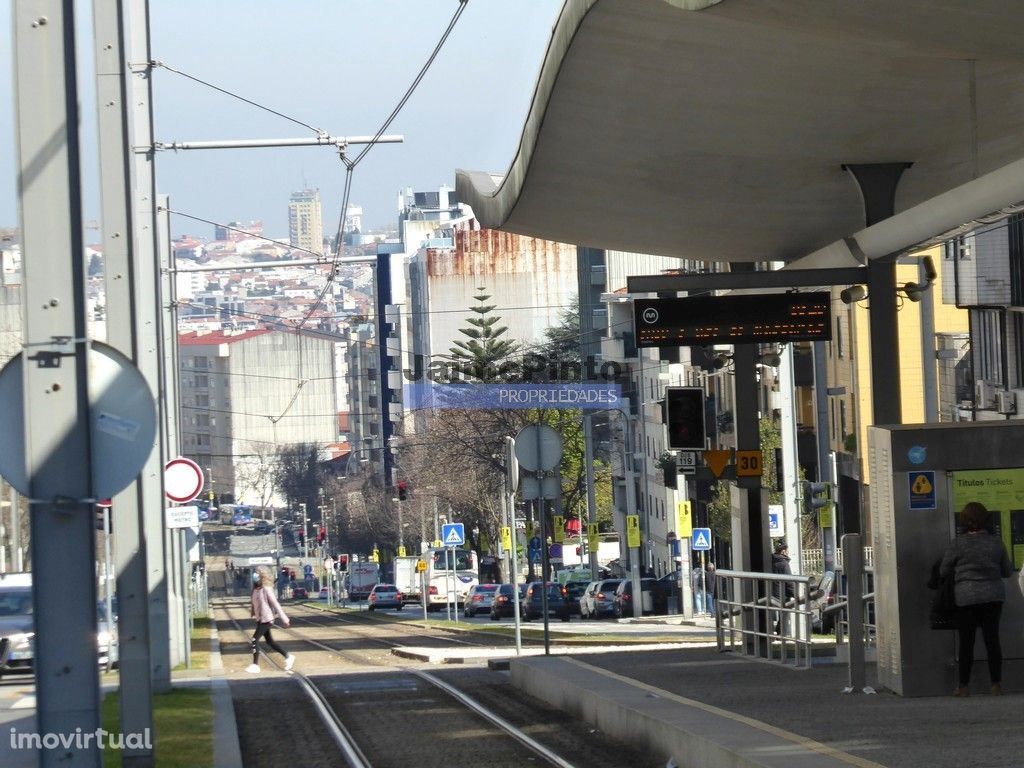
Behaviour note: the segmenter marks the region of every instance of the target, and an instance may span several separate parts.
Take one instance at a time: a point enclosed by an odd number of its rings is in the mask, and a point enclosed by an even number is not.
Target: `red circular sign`
[[[169,461],[165,464],[164,479],[165,495],[170,501],[178,503],[186,503],[194,499],[201,493],[204,483],[204,477],[201,468],[193,460],[183,457],[178,457]]]

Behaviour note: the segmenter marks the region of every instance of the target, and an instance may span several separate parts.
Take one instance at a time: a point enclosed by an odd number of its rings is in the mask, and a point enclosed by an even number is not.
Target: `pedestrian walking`
[[[706,571],[699,565],[695,565],[691,572],[691,586],[694,609],[696,613],[703,613],[706,608],[706,603],[704,587],[707,577]]]
[[[958,633],[958,685],[953,695],[959,697],[968,697],[977,629],[980,627],[986,650],[992,695],[1002,695],[1001,680],[1002,656],[999,635],[999,625],[1005,594],[1003,579],[1011,575],[1013,570],[1005,547],[1000,538],[986,530],[990,515],[985,506],[977,502],[969,502],[960,513],[960,522],[964,532],[951,542],[944,555],[940,568],[940,575],[944,577],[953,576],[955,597],[959,622]]]
[[[706,586],[705,593],[705,609],[708,614],[714,615],[715,609],[715,599],[717,596],[717,581],[715,577],[716,565],[712,562],[708,562],[705,567],[705,582]]]
[[[781,575],[792,575],[791,562],[788,552],[788,546],[784,540],[779,540],[776,545],[772,558],[772,572]],[[784,585],[777,583],[773,591],[776,598],[784,607],[795,597],[794,584],[788,580]],[[781,634],[783,613],[779,611],[776,615],[775,634]]]
[[[283,627],[288,627],[290,622],[280,605],[270,585],[269,578],[261,567],[253,570],[253,585],[251,595],[251,616],[256,619],[257,624],[251,642],[251,648],[253,656],[252,664],[245,671],[254,674],[260,673],[258,644],[261,637],[265,639],[266,644],[285,659],[285,670],[290,671],[294,663],[294,656],[285,652],[273,639],[271,631],[276,616],[280,618]]]

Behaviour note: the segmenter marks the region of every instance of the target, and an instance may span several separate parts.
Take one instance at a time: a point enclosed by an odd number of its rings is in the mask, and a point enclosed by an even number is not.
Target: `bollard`
[[[848,669],[849,675],[849,686],[842,692],[849,693],[860,691],[866,693],[875,693],[874,689],[866,685],[866,671],[864,637],[864,612],[863,589],[864,564],[862,538],[859,534],[847,534],[842,537],[841,544],[843,549],[844,567],[846,578],[849,657]]]

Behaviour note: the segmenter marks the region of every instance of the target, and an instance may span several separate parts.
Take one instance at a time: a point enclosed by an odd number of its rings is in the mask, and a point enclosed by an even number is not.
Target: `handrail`
[[[809,669],[811,663],[812,577],[804,575],[722,570],[714,572],[717,596],[716,625],[717,644],[720,651],[730,651]]]

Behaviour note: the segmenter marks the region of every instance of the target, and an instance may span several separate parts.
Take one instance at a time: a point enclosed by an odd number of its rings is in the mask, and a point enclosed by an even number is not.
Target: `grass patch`
[[[213,709],[211,693],[208,689],[187,689],[181,688],[153,696],[153,709],[156,765],[162,768],[204,768],[213,766]],[[103,728],[111,733],[120,733],[119,693],[115,691],[108,694],[103,699],[101,712]],[[103,764],[109,768],[122,766],[121,751],[108,748],[104,750]]]
[[[213,620],[209,617],[196,617],[193,621],[193,628],[191,634],[191,644],[192,650],[190,656],[191,666],[187,667],[184,663],[178,664],[173,669],[177,671],[187,669],[208,669],[210,664],[210,643],[212,636]]]

